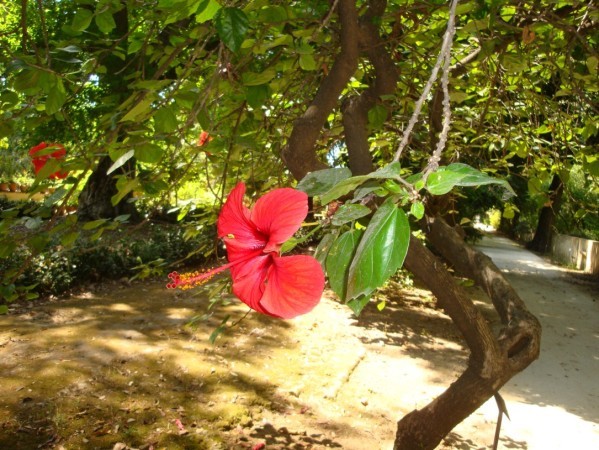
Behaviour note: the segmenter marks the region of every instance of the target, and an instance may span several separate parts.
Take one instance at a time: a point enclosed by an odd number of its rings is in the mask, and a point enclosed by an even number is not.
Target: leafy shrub
[[[142,228],[124,227],[104,233],[98,241],[90,239],[91,233],[85,233],[68,249],[63,248],[58,237],[43,254],[33,255],[27,246],[20,246],[8,257],[0,258],[0,271],[3,275],[4,281],[0,280],[0,299],[9,302],[19,297],[32,299],[38,295],[56,295],[64,293],[76,286],[86,282],[95,282],[107,279],[133,278],[142,278],[153,275],[163,276],[173,262],[181,263],[184,259],[188,263],[200,262],[210,255],[214,240],[214,231],[210,228],[202,228],[200,232],[190,233],[180,225],[149,224]]]

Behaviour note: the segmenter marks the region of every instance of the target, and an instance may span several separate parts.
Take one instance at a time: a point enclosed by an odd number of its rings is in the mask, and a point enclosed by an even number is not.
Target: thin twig
[[[455,32],[455,17],[458,0],[452,0],[450,7],[448,23],[441,49],[434,67],[422,93],[415,105],[415,109],[411,118],[406,128],[393,161],[395,162],[399,160],[404,149],[408,142],[414,127],[419,118],[422,107],[431,90],[433,85],[437,78],[439,70],[445,61],[446,57],[450,57],[452,43]]]
[[[314,41],[317,34],[321,32],[323,28],[327,25],[331,18],[333,13],[335,10],[337,6],[339,0],[334,0],[334,2],[326,16],[323,21],[319,27],[312,35],[310,41]]]

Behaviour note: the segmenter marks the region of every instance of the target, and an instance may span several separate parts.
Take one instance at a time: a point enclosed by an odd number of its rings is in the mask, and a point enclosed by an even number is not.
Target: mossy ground
[[[347,308],[326,297],[312,313],[292,321],[283,321],[252,313],[212,344],[207,339],[228,313],[235,320],[243,316],[247,309],[237,301],[194,328],[187,325],[194,315],[205,313],[207,302],[201,293],[167,291],[162,283],[110,284],[101,285],[68,299],[16,308],[10,316],[0,317],[0,365],[3,373],[0,389],[0,448],[15,450],[41,448],[72,449],[243,449],[264,442],[269,449],[386,448],[392,441],[396,421],[415,406],[427,403],[459,372],[467,357],[451,321],[436,309],[429,293],[415,289],[410,293],[389,292],[392,299],[383,313],[369,306],[357,320]],[[430,359],[437,365],[434,374],[430,371]]]

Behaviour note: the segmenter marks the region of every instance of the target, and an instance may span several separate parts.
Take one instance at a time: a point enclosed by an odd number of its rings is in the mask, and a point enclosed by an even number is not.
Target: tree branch
[[[308,172],[325,168],[328,166],[318,159],[314,151],[314,147],[319,134],[328,116],[336,105],[343,89],[357,68],[358,58],[358,17],[354,0],[339,0],[338,10],[341,26],[341,49],[329,73],[323,80],[311,104],[301,117],[295,120],[293,129],[281,156],[294,177],[300,181]]]
[[[360,20],[360,47],[372,64],[375,72],[375,80],[367,89],[358,96],[351,97],[345,100],[342,105],[344,130],[346,143],[348,149],[349,167],[354,175],[366,174],[373,170],[372,159],[369,148],[367,128],[368,122],[368,111],[375,105],[382,95],[395,93],[398,76],[398,72],[381,38],[376,23],[376,19],[381,17],[387,6],[387,0],[371,0],[368,4],[368,10]]]
[[[450,52],[455,32],[455,17],[458,0],[452,0],[450,7],[448,23],[446,31],[444,35],[443,43],[435,65],[432,70],[428,81],[420,97],[416,103],[413,114],[405,130],[393,161],[399,161],[402,153],[409,140],[412,131],[419,117],[423,105],[431,90],[433,85],[437,78],[439,70]]]

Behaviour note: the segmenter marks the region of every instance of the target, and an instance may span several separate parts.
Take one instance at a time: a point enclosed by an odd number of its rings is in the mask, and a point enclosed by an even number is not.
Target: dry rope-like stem
[[[449,91],[449,77],[450,53],[448,52],[445,56],[443,65],[443,69],[441,81],[443,94],[443,115],[442,130],[439,136],[436,148],[428,162],[427,166],[423,173],[423,182],[426,182],[426,180],[430,174],[438,169],[441,154],[446,144],[449,132],[451,120],[451,113]]]
[[[458,0],[453,0],[450,6],[448,23],[441,49],[434,67],[421,95],[415,105],[415,108],[411,118],[406,128],[393,161],[399,161],[402,153],[409,140],[413,129],[420,115],[422,107],[432,88],[432,87],[438,76],[439,69],[443,66],[444,77],[448,80],[449,66],[448,62],[450,58],[453,39],[455,32],[455,17]],[[444,110],[442,137],[445,132],[444,140],[440,138],[439,142],[446,143],[448,129],[444,130],[447,121],[447,129],[450,119],[450,114],[447,118],[447,110],[449,110],[449,96],[448,89],[443,85],[444,98],[443,102]],[[436,154],[437,150],[433,153]]]

